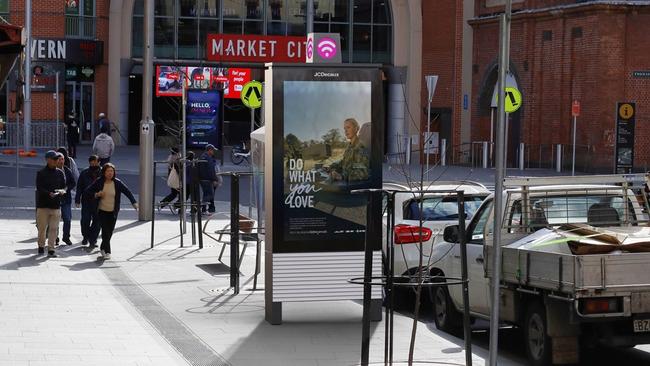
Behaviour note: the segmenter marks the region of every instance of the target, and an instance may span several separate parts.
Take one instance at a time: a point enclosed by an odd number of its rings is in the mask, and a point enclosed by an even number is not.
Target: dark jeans
[[[99,160],[100,166],[104,166],[103,165],[110,162],[110,157],[106,158],[100,158]]]
[[[80,222],[82,235],[84,239],[88,240],[90,244],[95,245],[98,237],[100,228],[100,224],[96,212],[90,203],[82,203],[81,208],[81,218]]]
[[[98,212],[98,216],[101,227],[102,235],[102,240],[101,244],[100,249],[105,251],[107,253],[111,253],[110,241],[116,224],[116,219],[113,212],[108,212],[100,210]]]
[[[177,197],[179,196],[179,191],[175,189],[171,188],[170,189],[170,193],[161,200],[161,203],[168,203],[172,201]]]
[[[77,157],[77,144],[76,139],[70,137],[69,136],[67,140],[68,148],[68,153],[70,157],[75,158]]]
[[[71,223],[72,215],[71,207],[71,203],[64,203],[62,204],[61,205],[61,217],[63,224],[63,240],[69,240],[70,236]]]
[[[202,193],[202,203],[205,204],[209,204],[209,206],[213,211],[214,209],[214,191],[213,182],[211,181],[202,181],[200,182]]]

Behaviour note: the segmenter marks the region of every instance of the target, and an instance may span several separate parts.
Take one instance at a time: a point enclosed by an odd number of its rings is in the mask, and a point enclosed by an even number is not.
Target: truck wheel
[[[539,366],[551,364],[551,339],[547,334],[547,330],[546,315],[544,306],[538,302],[532,302],[529,307],[526,314],[524,328],[524,333],[527,356],[531,365]]]
[[[456,309],[449,295],[447,288],[444,286],[436,286],[433,290],[433,301],[434,321],[437,328],[448,333],[452,333],[462,327],[462,319],[459,312]]]

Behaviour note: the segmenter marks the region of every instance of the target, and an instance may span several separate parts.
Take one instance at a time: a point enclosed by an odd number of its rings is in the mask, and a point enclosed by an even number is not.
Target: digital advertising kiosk
[[[282,303],[289,302],[359,300],[363,299],[363,286],[349,284],[348,279],[363,277],[368,198],[365,194],[352,194],[355,189],[381,188],[385,109],[383,104],[381,71],[378,65],[326,65],[266,64],[264,106],[266,127],[265,132],[265,300],[266,320],[272,324],[280,324],[282,320]],[[369,236],[373,251],[373,277],[382,275],[381,229]],[[382,287],[372,286],[372,312],[374,320],[381,320]],[[372,213],[380,220],[381,211]]]

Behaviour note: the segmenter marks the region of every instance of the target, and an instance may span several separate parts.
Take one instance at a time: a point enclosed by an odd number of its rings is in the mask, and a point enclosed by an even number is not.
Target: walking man
[[[208,213],[215,213],[214,195],[215,190],[220,178],[216,174],[218,168],[216,160],[214,156],[217,150],[215,146],[211,144],[207,144],[205,150],[200,159],[202,160],[199,164],[199,176],[202,193],[202,212],[205,213],[206,209],[205,205],[208,205]]]
[[[93,145],[93,153],[99,157],[99,161],[102,166],[110,161],[110,159],[114,151],[115,146],[113,140],[108,134],[108,128],[104,125],[100,130],[100,134],[96,136]]]
[[[100,133],[102,129],[106,129],[107,136],[111,136],[111,123],[109,119],[107,118],[105,113],[101,112],[98,116],[98,124],[100,131]]]
[[[48,241],[48,256],[52,257],[56,257],[55,250],[55,244],[59,222],[61,217],[61,196],[66,193],[66,186],[65,173],[56,167],[59,157],[57,152],[50,150],[45,155],[47,166],[37,172],[36,181],[36,223],[38,231],[38,254],[44,254],[46,236]]]
[[[81,172],[77,184],[75,199],[75,204],[77,208],[81,205],[81,232],[83,237],[82,241],[82,245],[90,244],[90,249],[96,247],[96,242],[99,232],[100,225],[96,213],[95,201],[91,199],[85,199],[83,194],[86,189],[100,177],[100,169],[99,158],[95,155],[91,155],[88,159],[89,167]]]
[[[74,176],[70,168],[65,165],[65,157],[62,153],[58,153],[57,168],[64,172],[66,182],[65,193],[61,195],[61,216],[63,223],[63,236],[62,241],[67,245],[72,245],[70,238],[70,234],[72,214],[71,208],[72,202],[72,191],[75,187],[76,184]]]

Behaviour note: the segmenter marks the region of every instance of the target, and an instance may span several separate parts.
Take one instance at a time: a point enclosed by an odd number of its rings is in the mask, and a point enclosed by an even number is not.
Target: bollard
[[[524,160],[525,154],[524,156],[525,150],[525,145],[522,141],[519,146],[519,168],[520,170],[524,170]]]
[[[489,142],[486,141],[482,142],[482,150],[483,148],[482,154],[483,158],[482,165],[484,169],[487,169],[488,167],[488,143]]]
[[[238,264],[239,258],[239,175],[234,173],[231,177],[231,215],[230,256],[230,287],[234,289],[234,293],[235,295],[239,294],[240,287],[239,282],[239,268]]]
[[[406,137],[406,146],[407,144],[405,151],[405,163],[406,165],[410,165],[411,161],[411,155],[412,153],[411,149],[412,143],[412,138],[410,137]]]
[[[556,172],[561,172],[562,168],[562,146],[561,144],[557,144],[556,147]]]
[[[440,143],[440,147],[441,155],[440,153],[441,158],[440,163],[441,166],[446,166],[446,139],[441,139]]]

